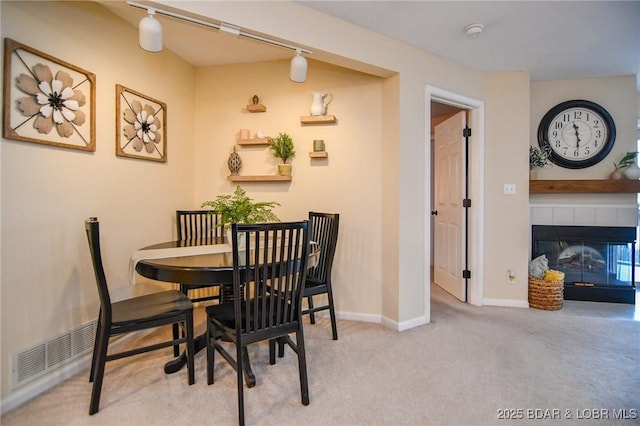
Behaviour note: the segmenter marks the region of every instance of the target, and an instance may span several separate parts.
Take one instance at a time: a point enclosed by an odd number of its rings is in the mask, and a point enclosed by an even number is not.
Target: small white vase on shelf
[[[531,168],[529,172],[529,180],[537,180],[537,169],[535,168]]]
[[[625,178],[631,180],[636,180],[640,179],[640,168],[637,164],[633,164],[625,169],[623,173]]]

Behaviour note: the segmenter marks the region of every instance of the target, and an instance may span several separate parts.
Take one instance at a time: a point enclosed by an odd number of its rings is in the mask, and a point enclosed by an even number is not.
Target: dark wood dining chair
[[[186,241],[188,246],[190,241],[200,244],[205,239],[209,244],[224,243],[224,231],[221,225],[221,216],[213,210],[176,210],[176,223],[178,240]],[[191,285],[188,290],[186,286],[180,285],[180,291],[188,295],[194,303],[204,301],[219,300],[219,290],[217,286],[208,286],[210,285],[197,286]]]
[[[224,235],[223,228],[221,225],[221,217],[213,210],[176,210],[176,216],[177,236],[178,240],[211,239],[219,238],[221,241]]]
[[[244,353],[248,344],[269,340],[270,363],[275,364],[276,340],[287,343],[297,355],[302,404],[309,405],[309,398],[306,359],[301,313],[304,282],[306,277],[309,245],[308,220],[299,222],[256,224],[232,224],[233,268],[233,302],[207,306],[207,384],[214,383],[214,355],[217,351],[237,372],[239,423],[244,426],[244,398],[243,389]],[[219,339],[234,343],[236,351],[234,356],[219,343]],[[242,245],[238,244],[238,236],[242,236],[246,242]],[[295,333],[296,343],[290,338],[290,333]]]
[[[93,382],[89,413],[93,415],[99,411],[100,398],[106,362],[171,346],[176,347],[183,343],[186,345],[189,385],[194,384],[194,346],[193,323],[193,302],[178,290],[163,291],[113,302],[111,300],[103,264],[100,247],[99,221],[95,218],[90,218],[85,221],[85,227],[98,289],[100,307],[89,381]],[[184,336],[161,342],[114,353],[108,354],[109,339],[113,336],[173,324],[178,324],[184,328]]]
[[[338,237],[339,219],[339,214],[313,212],[309,212],[310,232],[310,239],[318,244],[320,248],[320,254],[318,262],[316,266],[309,269],[306,280],[304,291],[304,296],[307,300],[307,304],[308,308],[301,313],[304,315],[309,315],[311,324],[315,324],[315,312],[329,309],[331,323],[333,340],[338,339],[335,311],[332,288],[332,269]],[[327,302],[318,306],[314,304],[314,296],[326,295]]]

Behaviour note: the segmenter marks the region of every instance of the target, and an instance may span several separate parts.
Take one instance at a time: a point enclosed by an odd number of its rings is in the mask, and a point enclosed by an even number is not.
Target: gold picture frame
[[[123,86],[116,84],[116,156],[135,158],[167,163],[166,120],[167,107],[165,103]]]
[[[3,138],[86,151],[96,151],[95,125],[95,74],[25,45],[9,38],[4,38],[3,118]]]

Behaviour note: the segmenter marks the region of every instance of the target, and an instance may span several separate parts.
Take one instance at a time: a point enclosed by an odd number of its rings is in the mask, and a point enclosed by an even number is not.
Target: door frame
[[[471,207],[469,212],[468,235],[469,240],[468,267],[471,272],[471,277],[468,282],[467,293],[467,299],[468,303],[479,306],[483,306],[484,272],[484,257],[483,253],[484,241],[484,107],[483,101],[433,86],[426,86],[426,103],[425,107],[426,123],[426,135],[425,164],[428,171],[425,175],[425,201],[425,210],[423,215],[425,222],[425,264],[430,265],[431,259],[432,231],[430,226],[432,205],[431,206],[433,171],[431,165],[431,101],[452,105],[468,111],[469,115],[468,125],[472,130],[469,147],[470,152],[469,173],[469,196],[472,201]],[[430,320],[430,287],[432,278],[430,268],[425,268],[426,272],[425,295],[425,313],[428,323]]]

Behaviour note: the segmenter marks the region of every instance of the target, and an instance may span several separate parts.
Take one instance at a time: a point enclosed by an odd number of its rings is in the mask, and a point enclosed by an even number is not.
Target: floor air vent
[[[57,336],[43,343],[38,344],[17,353],[13,358],[13,382],[14,388],[30,381],[90,350],[92,350],[96,332],[97,321],[92,321]]]

